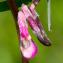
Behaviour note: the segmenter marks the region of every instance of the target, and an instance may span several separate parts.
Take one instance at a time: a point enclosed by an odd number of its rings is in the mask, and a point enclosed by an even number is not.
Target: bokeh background
[[[40,43],[36,37],[32,32],[30,27],[29,26],[29,31],[33,39],[37,45],[38,47],[38,53],[35,58],[30,60],[30,63],[63,63],[63,0],[51,0],[51,25],[52,23],[51,27],[51,31],[50,32],[48,31],[47,22],[47,0],[40,0],[40,2],[36,8],[36,9],[40,16],[39,17],[41,21],[41,23],[42,23],[45,30],[52,43],[52,46],[51,47],[47,47],[40,44]],[[7,5],[6,0],[0,0],[0,63],[22,63],[21,60],[21,56],[19,48],[19,43],[18,41],[16,29],[14,19],[11,12],[8,8]],[[21,0],[21,2],[25,2],[27,4],[32,1],[30,0]],[[20,4],[20,2],[18,6],[22,5]],[[16,0],[17,3],[19,0]]]

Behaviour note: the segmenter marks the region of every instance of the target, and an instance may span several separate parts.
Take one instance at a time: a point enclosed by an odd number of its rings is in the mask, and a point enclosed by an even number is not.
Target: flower
[[[50,46],[51,45],[50,41],[46,35],[46,34],[41,23],[40,22],[39,17],[36,15],[39,13],[36,12],[34,4],[31,4],[31,5],[28,9],[27,5],[24,4],[22,7],[22,10],[29,24],[35,34],[41,43],[45,45],[46,46]],[[27,16],[28,17],[26,17],[26,16]]]
[[[20,49],[24,57],[29,59],[34,57],[36,54],[38,49],[37,48],[37,47],[31,37],[28,31],[28,25],[26,21],[26,18],[23,12],[21,11],[19,11],[18,14],[18,22],[20,33]]]

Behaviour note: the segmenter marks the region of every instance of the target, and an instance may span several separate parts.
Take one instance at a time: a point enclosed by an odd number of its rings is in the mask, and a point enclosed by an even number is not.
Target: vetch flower
[[[28,31],[28,25],[26,21],[26,18],[23,12],[21,11],[19,11],[18,14],[18,22],[20,33],[20,50],[21,50],[24,57],[29,59],[34,57],[36,55],[37,51],[37,47],[31,37]]]
[[[22,6],[22,10],[26,17],[27,21],[28,21],[30,26],[37,37],[41,43],[47,46],[50,46],[51,45],[50,41],[47,36],[45,32],[41,23],[40,22],[39,18],[37,14],[38,14],[35,10],[35,6],[36,5],[32,4],[31,5],[28,9],[27,5],[23,4]]]

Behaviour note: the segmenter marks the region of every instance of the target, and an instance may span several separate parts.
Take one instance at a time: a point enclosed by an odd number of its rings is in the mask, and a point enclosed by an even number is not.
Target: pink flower
[[[37,52],[37,47],[32,40],[28,43],[31,45],[27,48],[23,48],[22,45],[20,48],[24,57],[28,59],[33,58],[34,58]]]
[[[47,36],[46,35],[46,34],[41,23],[40,22],[38,15],[38,14],[35,10],[35,5],[34,4],[30,4],[32,5],[28,8],[24,3],[22,6],[22,10],[26,18],[27,19],[30,26],[37,37],[41,43],[47,46],[50,46],[51,44]]]
[[[31,37],[28,31],[28,26],[25,15],[24,14],[22,11],[19,11],[18,14],[18,22],[20,33],[20,42],[21,46],[20,44],[20,50],[21,50],[24,57],[30,59],[28,58],[32,58],[36,55],[37,51],[37,46],[36,46],[31,38]]]

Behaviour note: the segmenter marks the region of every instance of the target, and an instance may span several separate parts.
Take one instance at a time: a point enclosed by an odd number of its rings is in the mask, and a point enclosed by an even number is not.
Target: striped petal
[[[26,12],[24,8],[22,8],[23,13],[26,15],[28,12],[28,16],[27,19],[29,23],[30,26],[37,37],[41,43],[47,46],[50,46],[51,44],[49,40],[44,31],[42,24],[41,24],[38,16],[37,15],[37,11],[36,13],[33,3],[30,7],[29,9],[27,6],[26,10]],[[26,6],[26,5],[25,4],[25,6]],[[23,5],[23,7],[24,7],[24,6]]]
[[[30,59],[28,58],[32,58],[36,55],[38,48],[37,50],[37,46],[36,46],[31,38],[31,37],[28,31],[28,24],[26,22],[26,18],[22,11],[19,11],[18,14],[18,22],[20,33],[20,49],[24,57]]]

